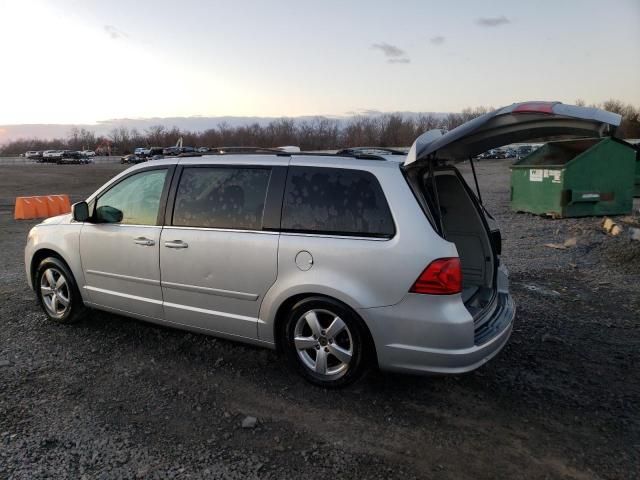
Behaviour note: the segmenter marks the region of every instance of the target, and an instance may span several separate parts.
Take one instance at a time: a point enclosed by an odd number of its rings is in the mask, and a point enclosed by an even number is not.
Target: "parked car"
[[[200,147],[195,150],[199,153],[206,153],[210,151],[210,148],[208,147]]]
[[[41,151],[28,151],[24,154],[25,158],[32,159],[34,159],[39,160],[37,159],[42,159],[43,152]]]
[[[91,162],[92,160],[85,156],[83,151],[77,151],[65,150],[61,152],[61,156],[56,161],[56,163],[61,164],[86,164]]]
[[[54,162],[58,159],[62,157],[62,151],[60,150],[44,150],[42,156],[43,162]]]
[[[162,147],[151,147],[145,152],[145,156],[149,158],[159,155],[162,155],[163,153],[164,148]]]
[[[533,151],[533,149],[531,145],[522,145],[524,146],[519,146],[517,149],[517,159],[519,159],[523,158],[528,155]]]
[[[133,154],[129,154],[121,157],[121,164],[136,164],[141,163],[145,161],[145,159],[137,156],[138,155]]]
[[[49,154],[48,158],[50,162],[56,162],[63,157],[64,151],[65,150],[51,150]]]
[[[170,146],[172,147],[167,147],[163,148],[163,150],[162,154],[166,156],[174,156],[179,154],[180,152],[180,147],[174,146]]]
[[[95,157],[96,154],[95,151],[91,150],[83,150],[80,152],[84,157],[88,158]]]
[[[484,158],[491,159],[501,159],[506,158],[506,151],[501,149],[492,149],[487,152],[486,153]]]
[[[61,324],[80,320],[90,307],[162,324],[282,350],[307,380],[324,387],[340,387],[355,380],[369,367],[408,373],[457,374],[478,368],[502,350],[511,332],[516,308],[509,292],[506,268],[500,260],[501,238],[498,227],[456,168],[455,163],[501,145],[544,135],[598,135],[621,122],[619,114],[556,103],[531,102],[502,108],[444,134],[434,130],[419,137],[406,155],[327,155],[266,152],[262,154],[220,154],[189,158],[173,158],[131,167],[105,184],[84,201],[73,205],[72,213],[48,219],[30,231],[25,250],[26,276],[48,318]]]
[[[166,156],[174,156],[187,153],[194,153],[196,152],[195,148],[187,146],[180,147],[176,146],[171,146],[173,147],[168,147],[164,148],[162,154]]]
[[[134,149],[134,155],[139,156],[144,156],[147,149],[144,147],[138,147]]]

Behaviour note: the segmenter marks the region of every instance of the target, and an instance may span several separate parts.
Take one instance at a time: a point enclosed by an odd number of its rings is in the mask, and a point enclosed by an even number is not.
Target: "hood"
[[[594,108],[562,104],[561,102],[523,102],[504,107],[471,120],[444,134],[441,130],[431,130],[417,138],[410,150],[405,161],[405,167],[414,163],[438,159],[454,161],[466,160],[490,149],[513,143],[532,141],[544,137],[559,136],[582,137],[600,137],[611,133],[621,122],[621,115]]]
[[[66,213],[68,214],[64,214],[52,217],[47,218],[38,224],[40,225],[56,225],[64,223],[70,223],[72,219],[72,214],[70,213]]]

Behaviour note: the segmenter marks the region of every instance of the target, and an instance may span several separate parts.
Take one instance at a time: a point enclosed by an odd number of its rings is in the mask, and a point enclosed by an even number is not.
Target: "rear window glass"
[[[173,225],[178,226],[261,230],[266,195],[271,171],[267,168],[223,167],[201,168],[184,168],[178,187],[173,215]]]
[[[367,236],[391,237],[395,232],[394,223],[386,200],[380,185],[375,176],[367,171],[317,167],[290,167],[285,192],[281,225],[283,230],[302,232]]]

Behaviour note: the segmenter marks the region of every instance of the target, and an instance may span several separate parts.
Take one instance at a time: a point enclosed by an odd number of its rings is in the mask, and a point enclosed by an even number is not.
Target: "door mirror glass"
[[[123,212],[111,206],[105,205],[106,206],[101,206],[96,209],[96,218],[97,222],[102,223],[121,223],[123,216]]]
[[[87,202],[82,201],[72,205],[72,211],[73,219],[78,222],[84,222],[88,220],[90,216],[89,214],[89,210]]]

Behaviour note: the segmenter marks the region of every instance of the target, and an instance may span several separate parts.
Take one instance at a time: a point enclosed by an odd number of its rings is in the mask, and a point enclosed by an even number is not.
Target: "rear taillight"
[[[440,295],[461,293],[462,287],[462,274],[460,260],[457,256],[450,258],[445,258],[437,259],[430,263],[414,283],[410,290],[411,293],[428,294]]]

